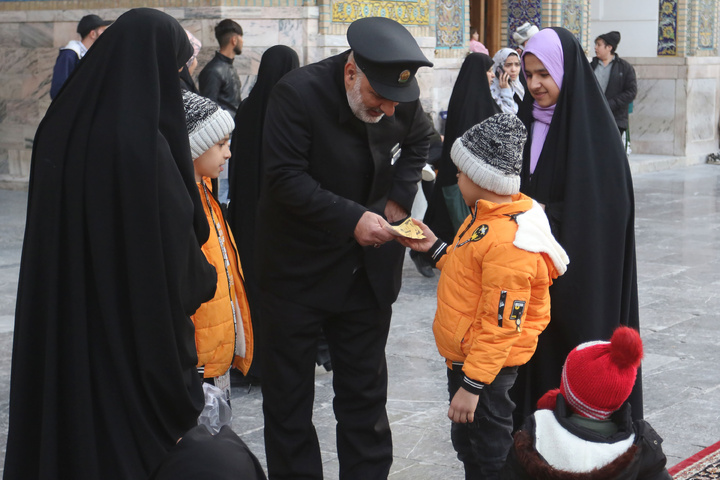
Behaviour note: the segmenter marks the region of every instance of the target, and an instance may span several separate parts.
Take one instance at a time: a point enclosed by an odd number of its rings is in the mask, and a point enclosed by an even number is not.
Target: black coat
[[[562,395],[558,395],[554,416],[560,427],[558,431],[565,430],[565,435],[555,440],[559,448],[575,451],[580,455],[592,450],[588,445],[597,444],[598,451],[605,445],[625,440],[631,435],[635,436],[631,446],[623,453],[607,464],[593,470],[581,473],[562,470],[553,467],[536,449],[536,416],[529,417],[521,430],[515,434],[514,442],[501,475],[503,480],[671,480],[666,468],[667,459],[662,449],[662,439],[652,427],[645,420],[631,421],[628,403],[610,417],[618,427],[618,431],[610,436],[604,436],[575,424],[569,419],[570,415]],[[554,440],[547,431],[543,440],[547,444]]]
[[[241,98],[241,83],[237,72],[233,66],[233,59],[226,57],[217,51],[215,55],[208,63],[199,74],[198,81],[200,94],[218,103],[222,108],[230,113],[234,117],[240,104]]]
[[[570,260],[567,272],[550,286],[551,306],[551,320],[546,330],[540,335],[536,352],[527,364],[519,368],[517,380],[510,394],[517,407],[515,417],[517,426],[534,411],[537,400],[546,392],[558,386],[565,357],[575,346],[588,341],[609,339],[618,325],[639,329],[639,314],[634,229],[634,193],[628,160],[614,121],[594,75],[579,43],[569,31],[558,27],[551,27],[557,32],[563,48],[564,78],[550,126],[534,174],[530,174],[531,135],[525,147],[521,177],[521,191],[544,205],[554,236],[566,251]],[[634,419],[642,418],[641,374],[638,372],[635,388],[630,398]],[[527,94],[518,115],[532,133],[533,96]]]
[[[13,349],[9,426],[4,473],[5,479],[145,479],[186,431],[194,426],[204,404],[191,314],[214,295],[217,275],[199,248],[210,234],[193,174],[193,168],[177,71],[193,53],[184,30],[173,17],[153,9],[135,9],[124,14],[98,39],[50,106],[36,133],[32,157],[27,218],[19,279]]]
[[[628,111],[629,105],[635,98],[637,94],[637,83],[635,71],[632,65],[615,54],[615,58],[612,63],[610,76],[607,87],[604,93],[614,117],[618,127],[624,129],[628,129]],[[591,63],[591,68],[594,71],[599,61],[598,57],[594,57]]]
[[[266,112],[263,151],[266,175],[259,206],[257,245],[261,288],[294,302],[340,312],[355,271],[364,266],[379,305],[386,306],[394,302],[399,291],[404,248],[394,241],[379,248],[361,247],[352,236],[361,216],[369,210],[382,216],[388,199],[394,200],[409,212],[412,204],[427,156],[431,126],[418,101],[397,105],[393,117],[384,117],[378,124],[365,124],[355,117],[348,104],[343,77],[343,71],[349,51],[290,72],[274,87]],[[403,149],[393,166],[391,152],[397,144]]]

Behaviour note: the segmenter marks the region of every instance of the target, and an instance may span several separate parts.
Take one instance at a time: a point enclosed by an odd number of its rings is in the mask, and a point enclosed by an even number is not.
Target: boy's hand
[[[477,405],[479,399],[479,395],[471,393],[461,387],[452,398],[448,413],[448,417],[455,423],[471,423],[474,419],[474,415]]]
[[[427,252],[434,244],[437,240],[436,235],[431,231],[429,227],[419,220],[412,218],[413,222],[421,229],[426,238],[424,239],[411,239],[404,237],[396,236],[395,240],[399,242],[403,246],[419,252]]]

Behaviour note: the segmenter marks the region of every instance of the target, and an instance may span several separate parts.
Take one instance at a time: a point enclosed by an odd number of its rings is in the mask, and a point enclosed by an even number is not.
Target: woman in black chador
[[[424,221],[438,237],[450,242],[469,213],[457,186],[457,169],[450,157],[450,151],[455,140],[471,127],[501,111],[490,93],[490,83],[494,77],[492,72],[493,60],[483,53],[471,53],[465,59],[455,82],[448,106],[442,154],[439,162],[436,182]]]
[[[231,147],[232,153],[229,172],[229,189],[228,222],[237,242],[238,251],[242,264],[254,331],[257,336],[256,343],[260,347],[262,341],[259,328],[258,287],[255,265],[255,251],[254,244],[256,215],[264,174],[261,151],[265,113],[270,93],[275,84],[288,72],[299,67],[298,55],[292,48],[282,45],[276,45],[266,50],[261,59],[256,82],[249,95],[241,104],[235,117],[235,129],[232,136]],[[255,358],[249,374],[257,377],[261,375],[258,356]]]
[[[539,31],[527,44],[522,59],[528,87],[519,115],[531,133],[526,144],[520,190],[543,205],[555,237],[567,252],[570,260],[567,272],[551,286],[551,320],[545,332],[540,335],[536,353],[528,364],[521,369],[510,396],[516,404],[516,427],[520,426],[523,418],[534,411],[537,400],[547,391],[558,386],[564,359],[574,347],[587,341],[609,338],[619,324],[639,329],[636,263],[634,233],[634,195],[628,161],[612,115],[579,43],[569,31],[561,28],[550,28]],[[638,374],[634,390],[629,399],[635,420],[642,418],[641,378]]]
[[[204,403],[190,313],[214,295],[215,273],[199,249],[209,233],[194,179],[178,75],[192,51],[186,34],[174,18],[153,9],[136,9],[123,14],[91,48],[48,109],[35,137],[31,169],[26,229],[21,262],[13,348],[9,429],[4,471],[5,479],[146,479],[173,445],[195,424]]]

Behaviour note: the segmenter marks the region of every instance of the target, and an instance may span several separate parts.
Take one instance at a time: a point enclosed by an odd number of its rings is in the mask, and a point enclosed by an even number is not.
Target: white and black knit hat
[[[538,27],[529,23],[530,22],[526,22],[518,28],[513,34],[513,38],[518,46],[522,46],[523,43],[527,41],[539,31]]]
[[[193,161],[220,141],[231,134],[234,128],[234,121],[231,115],[211,100],[188,91],[183,91],[183,100],[190,145]]]
[[[496,114],[471,128],[455,141],[451,149],[451,158],[460,171],[466,174],[474,183],[482,188],[500,195],[513,195],[519,192],[523,150],[527,136],[526,128],[516,115],[508,114]]]

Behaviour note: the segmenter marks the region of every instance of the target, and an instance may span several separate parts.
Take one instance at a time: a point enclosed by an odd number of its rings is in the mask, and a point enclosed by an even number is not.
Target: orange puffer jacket
[[[202,250],[209,262],[217,269],[217,286],[214,298],[203,304],[192,317],[195,327],[196,346],[198,355],[198,366],[204,366],[204,378],[218,377],[229,369],[231,364],[246,374],[252,361],[254,348],[250,312],[247,300],[241,266],[237,254],[237,250],[234,239],[225,221],[218,203],[209,193],[210,187],[210,179],[204,179],[208,189],[207,198],[202,185],[198,183],[201,198],[210,228],[210,235],[207,242],[202,246]],[[224,236],[233,286],[231,291],[218,235],[218,231]],[[231,305],[231,295],[237,306],[238,334],[236,334]],[[238,350],[242,355],[234,355],[236,340],[240,343]]]
[[[438,304],[433,329],[438,349],[451,368],[453,362],[463,363],[463,371],[467,379],[485,384],[491,384],[501,368],[525,364],[532,356],[536,348],[538,337],[550,321],[550,303],[549,288],[553,279],[565,272],[568,260],[564,251],[551,234],[547,219],[540,205],[522,193],[513,196],[513,202],[500,204],[479,200],[459,231],[454,243],[437,264],[442,271],[438,286],[437,300]]]

